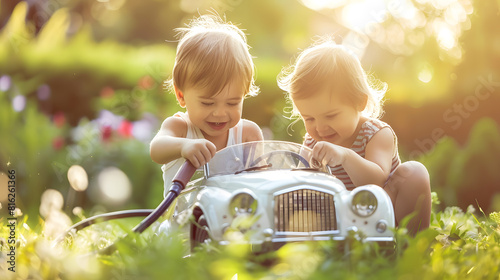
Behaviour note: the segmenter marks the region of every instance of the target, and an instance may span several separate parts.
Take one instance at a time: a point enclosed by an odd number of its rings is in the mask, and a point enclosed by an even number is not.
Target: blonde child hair
[[[247,43],[245,34],[237,27],[229,22],[224,22],[220,17],[213,15],[203,15],[193,20],[186,27],[176,29],[180,40],[178,44],[174,67],[172,73],[172,78],[166,85],[172,88],[175,86],[181,90],[191,87],[198,88],[205,88],[214,95],[220,92],[232,80],[242,81],[242,86],[245,96],[256,96],[260,89],[255,85],[254,76],[255,72],[252,58],[249,52],[249,47]]]
[[[288,97],[291,101],[306,98],[314,93],[326,88],[331,91],[343,93],[349,102],[354,106],[362,106],[366,103],[365,109],[362,111],[363,116],[374,118],[380,118],[383,112],[382,108],[383,98],[387,90],[387,84],[378,81],[364,71],[359,60],[356,55],[345,46],[337,44],[329,37],[323,37],[314,44],[300,53],[294,64],[283,70],[278,77],[278,84],[281,89],[288,93]],[[293,104],[292,117],[300,116],[299,112]]]

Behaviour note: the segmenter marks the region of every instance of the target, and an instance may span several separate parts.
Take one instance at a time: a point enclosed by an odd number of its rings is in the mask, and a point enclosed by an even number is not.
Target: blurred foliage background
[[[39,0],[23,1],[1,0],[0,8],[0,203],[7,205],[7,170],[16,170],[17,207],[30,216],[47,215],[46,207],[76,216],[83,209],[90,213],[132,208],[154,208],[162,199],[163,184],[160,167],[149,158],[149,142],[164,118],[179,110],[174,97],[164,89],[163,81],[169,78],[174,59],[176,44],[174,28],[180,27],[199,14],[216,12],[245,30],[257,70],[256,80],[261,89],[261,94],[245,101],[244,117],[256,122],[264,129],[266,138],[300,142],[305,130],[300,122],[291,125],[283,92],[277,87],[276,78],[281,69],[289,64],[298,51],[310,45],[315,36],[330,34],[340,43],[348,45],[358,54],[366,70],[375,77],[389,84],[383,120],[392,125],[399,138],[400,152],[404,160],[420,160],[430,171],[433,191],[438,193],[442,207],[455,205],[465,209],[472,204],[488,212],[500,210],[500,115],[497,108],[500,101],[500,0],[355,0],[157,0],[141,1],[119,0]]]

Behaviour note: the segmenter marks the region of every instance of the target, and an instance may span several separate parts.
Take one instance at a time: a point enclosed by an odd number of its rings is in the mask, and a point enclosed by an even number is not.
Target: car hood
[[[334,176],[320,172],[296,170],[270,170],[268,171],[264,171],[246,172],[238,174],[215,176],[207,179],[206,184],[207,187],[215,187],[231,191],[246,188],[258,193],[263,192],[275,192],[284,189],[297,186],[304,187],[308,186],[318,188],[325,189],[329,191],[337,193],[345,190],[343,183]]]

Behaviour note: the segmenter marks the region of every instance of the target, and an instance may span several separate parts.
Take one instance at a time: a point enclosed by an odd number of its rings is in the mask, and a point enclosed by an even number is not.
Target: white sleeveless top
[[[163,165],[161,168],[163,172],[164,188],[164,197],[165,197],[171,185],[172,180],[176,174],[179,169],[186,160],[183,158],[179,158]],[[178,112],[173,116],[179,117],[185,121],[187,125],[187,132],[185,138],[190,139],[205,139],[200,129],[192,124],[187,113],[182,112]],[[226,147],[229,146],[242,143],[243,119],[240,119],[237,125],[229,129],[229,133],[226,145]]]

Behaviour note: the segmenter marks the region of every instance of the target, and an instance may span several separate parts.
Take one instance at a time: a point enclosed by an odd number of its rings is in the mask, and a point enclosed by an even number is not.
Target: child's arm
[[[211,159],[215,155],[216,149],[215,145],[210,141],[203,139],[189,139],[185,138],[187,131],[187,125],[184,120],[176,117],[169,117],[163,122],[159,131],[150,143],[150,155],[153,161],[160,164],[164,164],[176,159],[183,157],[188,160],[197,168],[203,165]]]
[[[383,128],[372,137],[365,150],[365,158],[360,157],[357,153],[350,149],[326,142],[318,142],[313,149],[313,157],[323,163],[332,166],[341,164],[355,186],[359,186],[369,184],[375,184],[380,186],[384,185],[391,171],[392,161],[395,151],[394,137],[392,131],[388,128]]]
[[[255,123],[251,121],[244,119],[243,122],[243,133],[242,137],[243,137],[242,141],[245,142],[258,141],[262,141],[263,139],[263,134],[259,126]]]

